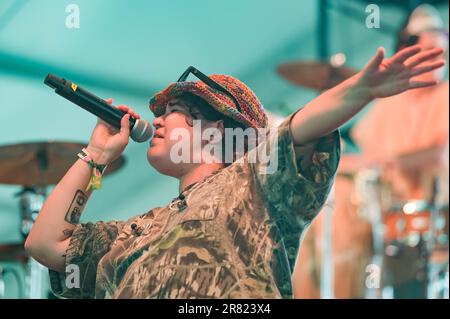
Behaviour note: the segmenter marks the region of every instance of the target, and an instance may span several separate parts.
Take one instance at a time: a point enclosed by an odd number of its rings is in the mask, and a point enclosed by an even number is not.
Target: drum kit
[[[359,202],[361,215],[367,217],[372,226],[374,253],[373,263],[378,265],[381,270],[380,290],[370,296],[401,298],[444,298],[448,293],[449,235],[449,214],[448,203],[439,203],[434,199],[439,191],[436,187],[438,177],[434,179],[433,185],[428,185],[432,190],[432,197],[409,200],[405,200],[394,196],[390,182],[383,179],[383,168],[379,166],[378,168],[366,168],[358,172],[355,182],[356,186],[356,191],[363,200]]]
[[[15,243],[0,243],[0,299],[6,296],[6,276],[9,272],[15,276],[15,284],[19,287],[18,298],[24,298],[39,299],[48,297],[48,292],[45,275],[46,269],[27,254],[24,248],[24,242],[45,201],[47,188],[52,185],[57,184],[77,158],[76,154],[86,145],[81,143],[65,142],[51,142],[24,143],[0,147],[0,184],[16,185],[21,188],[17,195],[21,217],[20,230],[22,241]],[[105,175],[109,175],[122,167],[126,160],[121,156],[107,167]],[[10,266],[17,263],[24,269],[25,281],[21,280],[16,267]]]
[[[345,184],[342,179],[349,180],[353,183],[351,201],[357,208],[357,213],[360,218],[369,222],[371,230],[366,232],[367,241],[372,243],[372,256],[362,265],[360,253],[353,262],[360,265],[360,273],[366,271],[366,279],[376,270],[377,278],[371,285],[368,280],[362,280],[358,288],[347,290],[348,281],[339,267],[341,257],[362,250],[356,246],[361,245],[361,237],[355,238],[354,242],[355,248],[343,245],[347,251],[338,248],[340,242],[345,241],[355,224],[341,225],[348,230],[338,228],[337,223],[332,223],[335,227],[330,235],[331,218],[326,205],[318,221],[323,229],[320,233],[316,229],[311,232],[322,237],[315,240],[306,238],[311,234],[306,234],[304,241],[314,244],[318,239],[322,244],[320,260],[313,277],[321,276],[319,285],[317,279],[309,278],[317,283],[305,283],[305,277],[298,276],[302,290],[300,297],[316,297],[331,298],[339,294],[341,298],[448,298],[449,256],[449,214],[448,203],[435,200],[441,191],[438,186],[442,173],[429,174],[433,179],[433,183],[428,183],[427,195],[413,200],[398,199],[394,191],[390,181],[384,179],[384,164],[367,158],[364,154],[352,155],[343,153],[341,159],[341,164],[338,169],[334,191],[335,197],[342,193],[338,188]],[[354,69],[330,62],[306,61],[284,63],[277,67],[278,74],[286,80],[298,86],[321,91],[328,89],[357,73]],[[398,156],[397,160],[405,167],[409,164],[424,163],[423,169],[429,169],[430,163],[434,163],[437,156],[442,156],[443,147],[438,146]],[[341,201],[340,206],[342,210],[344,199],[335,198],[332,202]],[[299,256],[307,253],[301,249]],[[303,274],[307,272],[303,269],[298,269]],[[356,273],[353,267],[349,272]],[[305,289],[315,290],[308,293]],[[296,266],[301,268],[301,262]],[[296,278],[294,273],[294,288]],[[364,296],[359,291],[365,291]]]

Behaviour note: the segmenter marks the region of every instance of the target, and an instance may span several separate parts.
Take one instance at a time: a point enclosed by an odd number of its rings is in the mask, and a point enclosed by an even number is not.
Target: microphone
[[[60,78],[49,73],[45,78],[44,83],[54,89],[56,93],[60,95],[100,118],[117,129],[120,129],[120,123],[121,119],[126,113],[109,105],[106,101],[98,97],[68,80]],[[137,142],[145,142],[152,136],[152,129],[148,121],[140,119],[136,119],[130,116],[129,120],[130,126],[130,137]]]

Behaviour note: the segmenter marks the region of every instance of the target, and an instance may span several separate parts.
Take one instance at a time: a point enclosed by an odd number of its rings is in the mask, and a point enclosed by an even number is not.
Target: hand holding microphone
[[[87,150],[97,163],[108,164],[118,158],[125,149],[128,144],[130,136],[130,118],[140,119],[139,115],[135,113],[132,109],[125,105],[119,105],[115,107],[125,113],[120,122],[120,130],[99,118],[90,138]],[[106,102],[112,106],[109,107],[113,108],[112,103],[113,99],[107,99]]]
[[[130,108],[124,105],[116,107],[112,106],[112,100],[106,101],[83,89],[74,83],[65,79],[59,78],[49,73],[43,82],[56,90],[55,92],[83,108],[98,117],[99,119],[92,135],[88,148],[92,155],[98,158],[99,163],[109,163],[119,156],[123,151],[128,143],[129,137],[138,142],[143,142],[148,140],[152,134],[152,130],[148,121],[143,120]]]

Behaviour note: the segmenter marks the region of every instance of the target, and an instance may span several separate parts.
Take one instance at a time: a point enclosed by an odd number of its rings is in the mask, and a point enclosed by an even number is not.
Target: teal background
[[[151,121],[153,117],[147,106],[149,97],[177,79],[188,65],[194,65],[205,73],[225,73],[239,78],[253,89],[269,111],[284,116],[304,105],[316,96],[317,92],[291,85],[280,77],[275,70],[280,63],[295,60],[318,60],[317,34],[318,0],[279,0],[275,1],[245,0],[213,1],[209,0],[134,1],[116,0],[36,0],[30,1],[0,0],[0,145],[46,140],[87,142],[96,120],[93,116],[53,93],[42,81],[49,72],[68,79],[104,98],[113,97],[115,103],[130,105],[143,117]],[[145,212],[152,207],[165,204],[178,193],[177,180],[158,174],[146,161],[147,144],[130,143],[125,152],[127,163],[122,170],[104,179],[104,189],[94,193],[83,216],[83,221],[122,219]],[[361,1],[336,1],[332,4],[351,6],[357,14],[346,15],[329,9],[329,50],[331,54],[342,52],[347,56],[347,65],[360,69],[380,45],[386,47],[388,54],[392,53],[394,39],[392,31],[403,23],[406,12],[397,6],[381,5],[381,29],[369,29],[365,27],[365,4]],[[21,238],[19,230],[20,218],[18,201],[14,194],[20,190],[20,186],[0,185],[0,244],[19,242]],[[65,25],[67,4],[78,4],[80,11],[80,29],[68,29]],[[448,26],[448,4],[438,6],[444,20]],[[12,298],[15,293],[13,288],[8,294]]]

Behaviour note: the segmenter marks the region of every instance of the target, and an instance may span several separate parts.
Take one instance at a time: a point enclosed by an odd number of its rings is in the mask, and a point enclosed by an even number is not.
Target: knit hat
[[[185,92],[189,92],[203,99],[215,109],[222,114],[242,124],[246,127],[262,128],[267,126],[267,117],[264,111],[264,107],[252,90],[239,80],[231,76],[214,74],[208,77],[221,85],[234,97],[239,104],[241,111],[240,113],[233,99],[226,94],[216,89],[209,86],[202,81],[190,82],[176,82],[171,84],[166,88],[152,97],[149,103],[149,107],[156,117],[163,115],[167,104],[169,100],[178,96]]]

